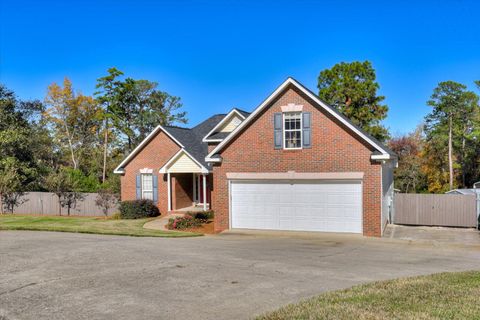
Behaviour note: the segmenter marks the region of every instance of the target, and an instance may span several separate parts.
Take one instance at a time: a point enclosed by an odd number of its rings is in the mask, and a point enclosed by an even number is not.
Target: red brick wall
[[[193,200],[193,177],[191,173],[180,173],[171,175],[172,183],[172,206],[173,210],[179,209],[187,207],[192,206]]]
[[[121,178],[121,200],[132,200],[136,199],[136,175],[140,173],[140,169],[146,168],[153,169],[153,174],[158,175],[158,206],[161,214],[166,214],[168,209],[168,200],[167,181],[166,174],[159,174],[159,169],[176,153],[180,150],[180,147],[167,136],[164,132],[160,131],[125,167],[125,173]]]
[[[358,138],[335,119],[324,111],[313,107],[314,103],[295,88],[290,87],[275,101],[260,114],[254,122],[249,124],[221,153],[223,160],[221,164],[216,164],[213,169],[213,178],[212,207],[215,212],[215,231],[219,232],[229,228],[229,213],[228,186],[226,176],[226,172],[285,172],[289,171],[304,172],[364,172],[363,189],[363,234],[369,236],[381,236],[381,164],[370,161],[370,156],[373,149]],[[275,150],[273,140],[273,118],[275,112],[281,112],[281,106],[293,103],[303,105],[303,111],[312,111],[312,148],[300,150]]]
[[[215,142],[216,143],[208,143],[208,153],[209,153],[219,144]]]

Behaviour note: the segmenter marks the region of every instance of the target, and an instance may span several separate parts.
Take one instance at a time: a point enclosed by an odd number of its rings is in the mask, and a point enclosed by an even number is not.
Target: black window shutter
[[[158,201],[158,177],[157,175],[153,175],[152,179],[153,179],[153,201],[156,205]]]
[[[142,198],[141,195],[141,175],[139,174],[137,175],[136,176],[136,199],[138,200]]]
[[[311,148],[311,113],[309,112],[303,112],[302,115],[302,122],[303,126],[302,130],[303,142],[303,148]]]
[[[283,146],[283,137],[282,130],[283,124],[282,117],[282,113],[275,113],[274,116],[274,148],[277,149],[281,149]]]

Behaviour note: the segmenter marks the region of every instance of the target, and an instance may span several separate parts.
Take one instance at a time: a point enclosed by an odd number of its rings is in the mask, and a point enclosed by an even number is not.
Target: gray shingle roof
[[[220,132],[214,132],[207,137],[205,138],[210,139],[225,139],[228,135],[230,133]],[[244,118],[247,118],[250,114],[250,112],[245,111],[238,108],[233,108],[229,113],[233,111],[234,110],[241,114]],[[208,134],[209,130],[206,134]]]
[[[206,142],[202,142],[203,137],[215,127],[227,114],[218,114],[209,118],[192,128],[186,128],[171,126],[165,126],[164,128],[184,146],[185,150],[189,153],[200,163],[207,168],[208,168],[205,158],[208,153],[208,146]]]
[[[222,140],[226,138],[230,133],[231,132],[216,132],[214,133],[209,136],[208,135],[208,139],[222,139]]]
[[[234,108],[235,110],[242,114],[245,118],[249,116],[250,114],[250,112],[245,111],[238,108]]]

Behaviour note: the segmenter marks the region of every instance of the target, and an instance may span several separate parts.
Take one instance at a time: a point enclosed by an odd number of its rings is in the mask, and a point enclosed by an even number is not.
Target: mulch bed
[[[198,227],[185,229],[179,230],[177,231],[193,232],[197,233],[210,234],[214,234],[214,224],[213,220],[211,220],[206,223]]]

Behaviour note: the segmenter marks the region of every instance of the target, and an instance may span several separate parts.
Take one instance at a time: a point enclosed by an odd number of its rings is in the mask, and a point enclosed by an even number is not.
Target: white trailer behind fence
[[[28,192],[20,199],[24,202],[22,204],[14,209],[14,214],[49,215],[49,216],[60,215],[67,215],[67,207],[61,208],[59,204],[58,198],[54,193],[42,192]],[[96,205],[95,201],[97,197],[97,193],[83,193],[83,200],[79,200],[74,208],[71,208],[70,213],[71,216],[104,216],[102,209]],[[114,207],[109,209],[108,215],[112,215],[118,211],[118,203]]]

